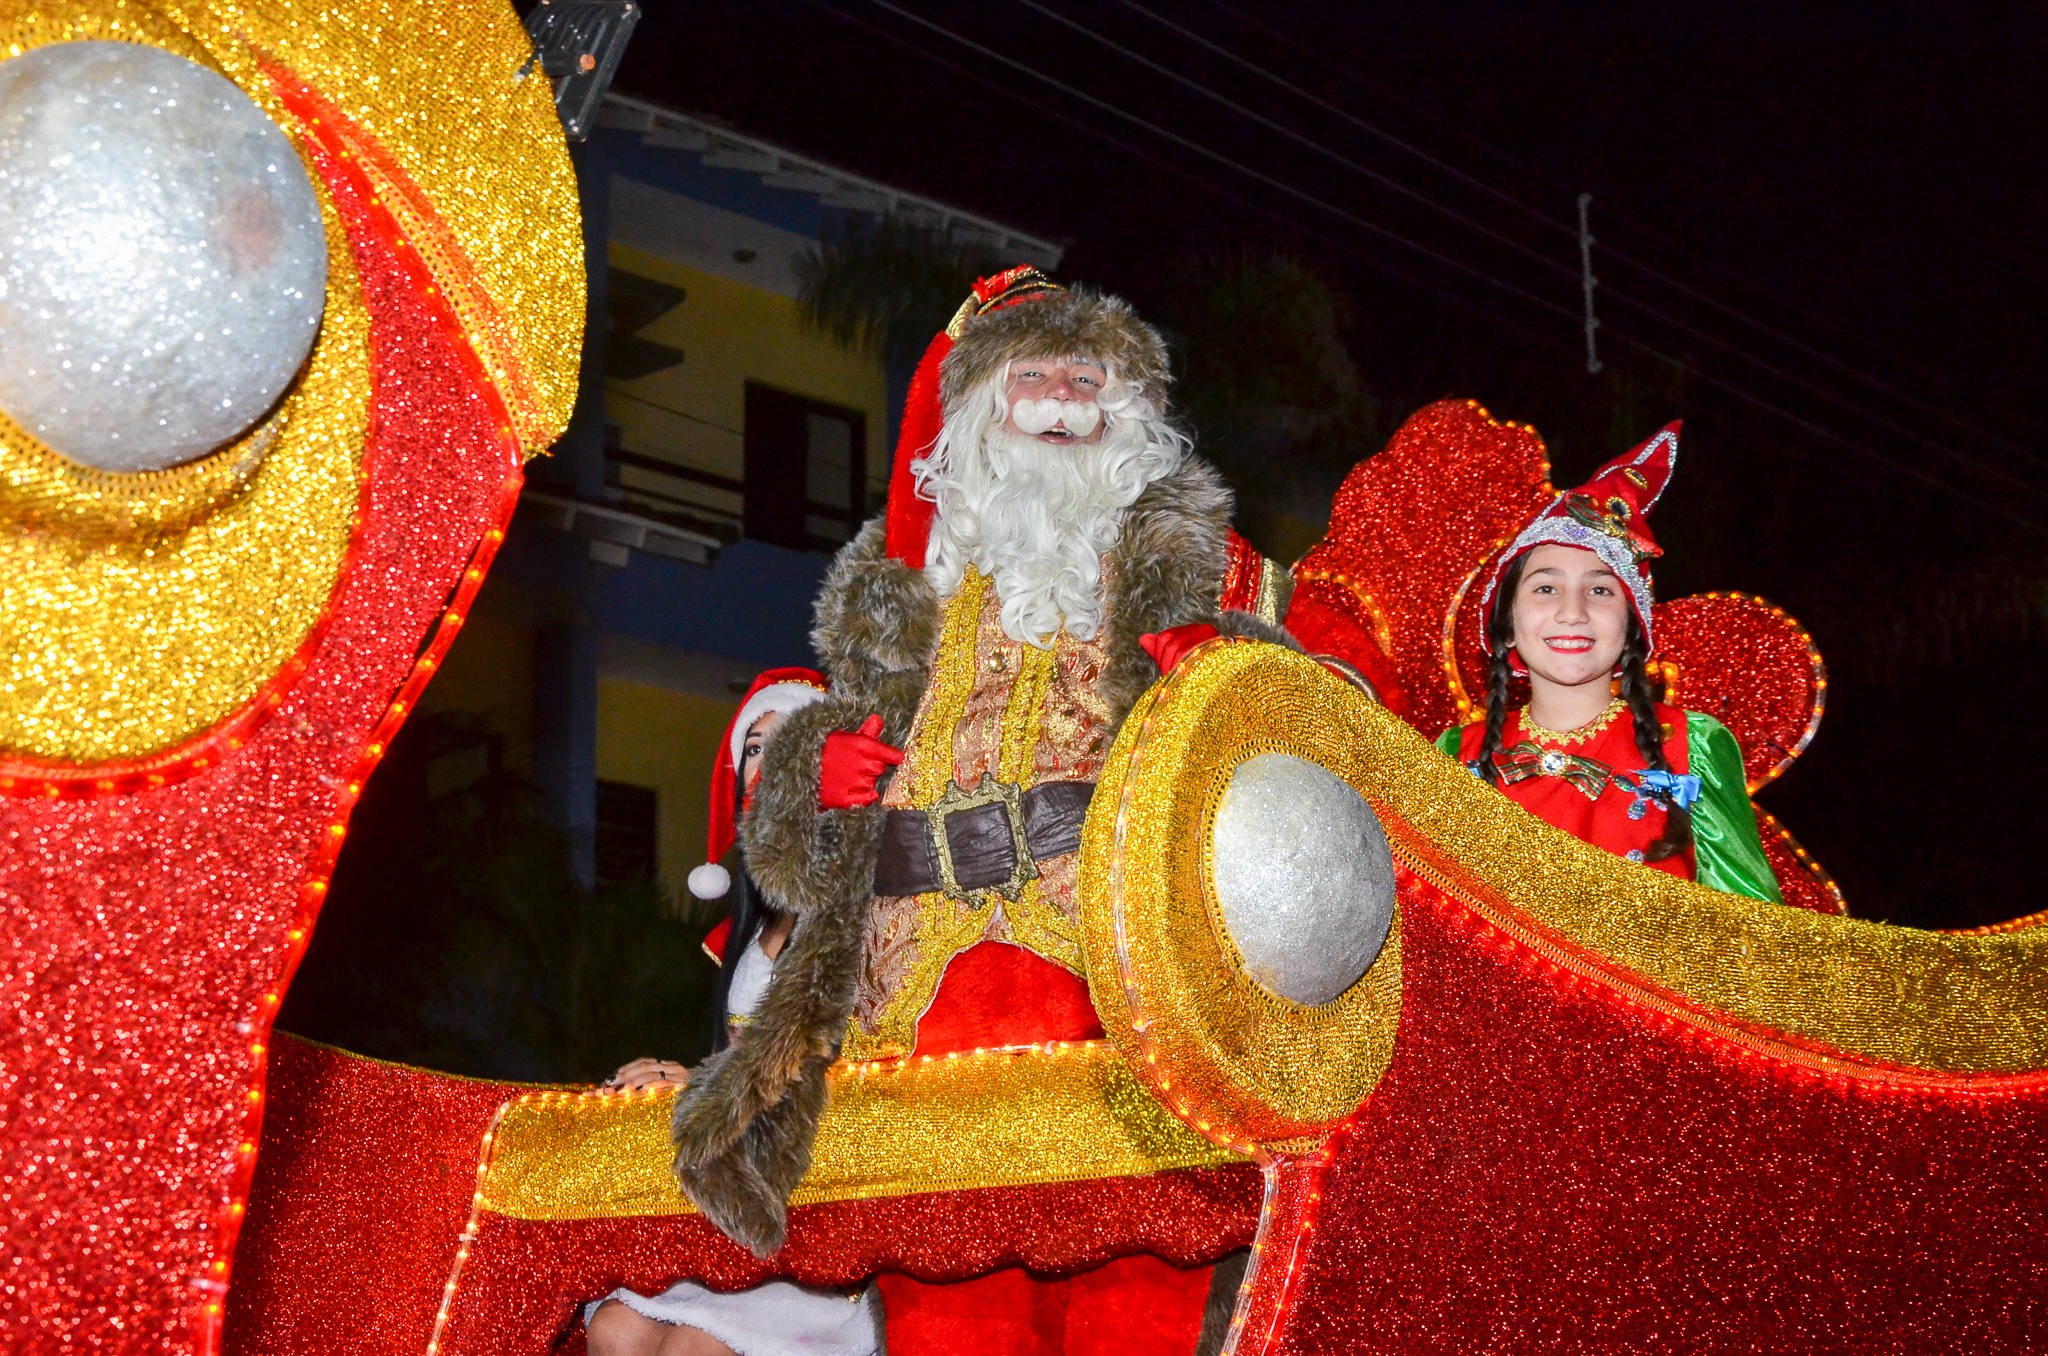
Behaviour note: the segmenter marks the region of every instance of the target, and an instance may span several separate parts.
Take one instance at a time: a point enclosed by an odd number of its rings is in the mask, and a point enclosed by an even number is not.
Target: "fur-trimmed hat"
[[[896,451],[886,519],[887,554],[914,569],[922,569],[935,505],[917,494],[910,462],[927,455],[941,432],[946,408],[1001,374],[1005,364],[1019,359],[1082,357],[1103,363],[1112,381],[1125,383],[1163,415],[1170,370],[1165,342],[1123,299],[1083,287],[1061,288],[1033,266],[1023,265],[978,281],[945,330],[933,338],[910,385]]]
[[[707,861],[691,870],[686,883],[692,895],[707,900],[723,897],[730,888],[730,875],[720,863],[735,841],[737,772],[744,750],[746,737],[753,724],[769,713],[790,714],[824,697],[829,683],[824,675],[807,668],[791,667],[770,670],[758,675],[727,728],[715,754],[709,811]]]
[[[1559,544],[1592,551],[1625,584],[1648,650],[1652,648],[1650,560],[1662,553],[1650,531],[1647,516],[1668,483],[1675,465],[1681,421],[1674,421],[1635,448],[1605,465],[1582,487],[1558,494],[1517,536],[1497,560],[1481,600],[1481,616],[1490,616],[1496,590],[1509,564],[1541,544]]]

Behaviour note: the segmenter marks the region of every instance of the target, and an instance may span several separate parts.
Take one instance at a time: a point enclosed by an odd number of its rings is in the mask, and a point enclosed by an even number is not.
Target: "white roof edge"
[[[1007,225],[837,167],[716,123],[615,92],[606,92],[603,105],[649,121],[648,132],[665,126],[688,129],[709,139],[710,150],[742,151],[775,157],[781,173],[798,172],[827,176],[840,186],[831,194],[817,194],[822,198],[851,192],[877,195],[885,206],[879,209],[865,206],[848,208],[901,214],[905,212],[938,216],[946,233],[986,237],[1001,247],[1013,248],[1030,262],[1056,269],[1065,250],[1058,244]]]

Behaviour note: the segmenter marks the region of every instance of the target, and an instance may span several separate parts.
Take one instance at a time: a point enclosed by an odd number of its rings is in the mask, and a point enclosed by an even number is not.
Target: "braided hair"
[[[1627,632],[1621,656],[1621,694],[1632,716],[1637,746],[1648,768],[1662,772],[1671,771],[1663,750],[1664,738],[1646,671],[1647,644],[1640,623],[1632,607],[1628,612]],[[1655,861],[1676,856],[1692,844],[1690,813],[1669,796],[1651,794],[1668,812],[1663,834],[1644,849],[1644,861]]]
[[[1512,626],[1512,601],[1517,592],[1528,556],[1526,551],[1509,562],[1500,579],[1485,630],[1485,636],[1490,657],[1486,723],[1482,743],[1471,766],[1486,781],[1497,786],[1500,779],[1494,757],[1501,748],[1506,720],[1511,670],[1508,655]]]
[[[1510,562],[1501,575],[1485,632],[1490,658],[1486,725],[1483,738],[1471,767],[1489,783],[1499,785],[1499,775],[1494,760],[1503,743],[1511,672],[1508,654],[1513,625],[1513,603],[1528,556],[1526,552]],[[1647,768],[1669,773],[1663,734],[1646,669],[1647,643],[1639,620],[1631,606],[1621,658],[1620,693],[1631,714],[1637,747]],[[1667,795],[1649,794],[1668,811],[1664,833],[1644,850],[1644,861],[1659,861],[1685,851],[1692,843],[1690,812]]]

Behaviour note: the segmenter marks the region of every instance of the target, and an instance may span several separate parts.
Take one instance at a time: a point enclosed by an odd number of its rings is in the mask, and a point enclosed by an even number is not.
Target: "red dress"
[[[1564,736],[1531,724],[1522,710],[1508,715],[1497,762],[1503,773],[1498,784],[1505,795],[1546,822],[1614,854],[1689,880],[1697,879],[1693,848],[1657,861],[1645,861],[1644,851],[1664,832],[1667,812],[1657,800],[1636,795],[1602,770],[1633,774],[1646,766],[1627,706],[1618,700],[1594,723]],[[1671,773],[1689,772],[1688,722],[1684,711],[1660,703],[1655,709],[1664,734],[1663,752]],[[1468,764],[1478,756],[1484,733],[1484,721],[1467,725],[1459,732],[1458,759]]]

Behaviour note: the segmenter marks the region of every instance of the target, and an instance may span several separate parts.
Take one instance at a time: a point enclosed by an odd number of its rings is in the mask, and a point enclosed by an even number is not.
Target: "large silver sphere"
[[[54,450],[89,467],[126,472],[160,469],[196,458],[233,438],[259,419],[286,389],[311,348],[324,304],[327,253],[318,200],[290,140],[248,97],[222,76],[159,48],[89,40],[44,46],[0,63],[0,408]]]
[[[1373,810],[1352,786],[1314,762],[1286,754],[1268,752],[1239,764],[1218,806],[1212,838],[1213,884],[1227,931],[1256,983],[1295,1003],[1316,1006],[1337,998],[1363,976],[1385,945],[1394,915],[1395,890],[1390,849]]]

